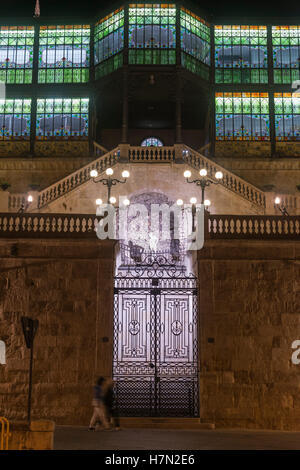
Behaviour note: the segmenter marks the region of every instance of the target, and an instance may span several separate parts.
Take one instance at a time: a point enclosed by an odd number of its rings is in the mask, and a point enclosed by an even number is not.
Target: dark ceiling
[[[189,0],[189,5],[196,5],[203,11],[210,15],[229,18],[238,17],[244,18],[251,17],[291,17],[300,16],[300,2],[294,0],[286,2],[276,2],[251,0],[245,1],[238,1],[208,2],[197,0]],[[105,0],[40,0],[41,19],[49,17],[65,17],[67,21],[67,17],[92,17],[96,15],[97,10],[114,8],[115,4],[121,4],[122,3]],[[32,17],[36,0],[11,0],[1,2],[1,17]]]

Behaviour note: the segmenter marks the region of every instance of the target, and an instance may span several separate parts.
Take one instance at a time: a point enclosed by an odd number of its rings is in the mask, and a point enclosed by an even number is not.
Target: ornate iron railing
[[[0,450],[8,450],[8,442],[10,435],[10,429],[9,422],[5,417],[1,417],[0,415]]]
[[[136,245],[129,246],[122,243],[120,245],[121,265],[128,266],[137,266],[139,265],[152,267],[155,262],[158,266],[173,265],[183,264],[185,257],[185,252],[181,250],[179,246],[174,249],[170,248],[170,250],[162,251],[147,251],[140,247]]]
[[[258,216],[218,215],[209,215],[208,218],[207,234],[210,239],[288,239],[296,239],[300,240],[300,216]]]
[[[39,193],[38,200],[38,208],[41,208],[53,201],[59,197],[64,195],[86,182],[91,178],[90,173],[91,170],[96,169],[100,173],[104,171],[109,167],[115,165],[119,158],[119,150],[120,149],[116,148],[81,168],[55,183],[48,187],[44,190]]]
[[[75,238],[96,237],[96,230],[101,217],[90,214],[70,214],[38,213],[25,213],[20,214],[18,213],[0,213],[0,238],[41,238],[45,237],[54,238],[60,237],[71,238]],[[300,216],[282,216],[238,215],[216,215],[206,214],[205,227],[206,238],[215,239],[261,239],[265,240],[270,239],[300,239]],[[147,253],[135,253],[127,247],[122,256],[130,263],[130,259],[134,263],[134,257],[139,256],[142,261],[146,257],[151,256],[151,252]],[[172,257],[173,261],[180,260],[184,253],[177,250],[176,252],[171,252],[167,255]],[[161,256],[166,256],[162,251]]]
[[[217,171],[222,171],[223,175],[223,178],[220,182],[221,185],[238,194],[250,202],[262,208],[265,208],[266,202],[266,198],[264,192],[260,190],[256,187],[229,171],[187,146],[183,146],[183,158],[186,163],[197,170],[204,168],[207,170],[209,176],[213,178]]]

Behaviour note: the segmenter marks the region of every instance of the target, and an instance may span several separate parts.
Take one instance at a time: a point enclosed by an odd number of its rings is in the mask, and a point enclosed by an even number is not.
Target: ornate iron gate
[[[114,319],[114,342],[113,375],[115,382],[115,405],[120,416],[198,416],[198,354],[197,331],[197,282],[195,276],[186,276],[185,267],[169,266],[161,257],[157,259],[151,258],[151,263],[119,270],[115,280]]]

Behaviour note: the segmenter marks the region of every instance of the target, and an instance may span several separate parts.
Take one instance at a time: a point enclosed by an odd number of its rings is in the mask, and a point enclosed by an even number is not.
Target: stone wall
[[[215,161],[228,170],[238,175],[242,178],[251,183],[264,190],[273,192],[300,195],[297,185],[300,187],[300,158],[290,158],[286,157],[282,158],[268,158],[267,156],[259,158],[244,158],[241,155],[240,158],[234,157],[215,158]]]
[[[201,353],[200,380],[201,384],[200,400],[201,416],[204,421],[213,422],[219,427],[237,427],[294,430],[300,430],[300,365],[295,365],[291,362],[292,350],[291,345],[294,340],[300,339],[300,242],[226,241],[212,240],[198,253],[199,271],[200,349]]]
[[[3,240],[0,244],[0,339],[6,342],[6,365],[0,365],[0,414],[10,419],[21,420],[26,417],[27,403],[29,352],[26,348],[21,328],[21,315],[39,319],[39,328],[35,339],[32,419],[51,419],[60,424],[88,424],[91,412],[91,402],[92,386],[98,375],[110,376],[112,368],[112,321],[114,258],[114,243],[109,241],[57,241],[51,240],[21,241],[17,242],[17,254],[14,258],[10,254],[11,242]]]
[[[198,252],[199,284],[200,405],[202,421],[215,423],[217,427],[237,427],[294,430],[300,430],[300,366],[292,363],[292,342],[300,338],[300,242],[282,241],[208,240],[204,248]],[[39,319],[40,324],[35,342],[34,380],[32,413],[34,419],[52,419],[58,424],[87,425],[91,414],[91,396],[94,380],[100,375],[112,375],[114,242],[93,240],[50,240],[0,240],[0,339],[6,342],[6,364],[0,364],[0,414],[12,420],[21,420],[26,417],[29,352],[26,348],[19,319],[24,315]],[[11,244],[17,244],[17,250],[11,255]]]
[[[271,157],[271,142],[249,141],[215,141],[215,157],[236,157],[240,158],[251,157]]]

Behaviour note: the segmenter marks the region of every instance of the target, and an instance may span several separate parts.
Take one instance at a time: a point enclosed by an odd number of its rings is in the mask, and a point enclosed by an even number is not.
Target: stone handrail
[[[82,214],[22,213],[0,213],[0,238],[83,238],[90,237],[96,239],[96,229],[101,217],[90,214]],[[206,239],[259,239],[263,240],[274,239],[296,239],[300,241],[300,216],[267,216],[253,215],[249,216],[245,215],[213,215],[206,213],[205,226]]]
[[[40,192],[38,198],[38,208],[41,208],[58,198],[68,193],[90,179],[90,170],[96,169],[100,173],[109,167],[115,165],[119,158],[119,149],[116,148],[88,164],[48,187]]]
[[[262,208],[265,208],[266,202],[266,198],[264,192],[246,181],[207,158],[184,144],[183,149],[183,160],[192,167],[198,170],[202,168],[206,169],[210,177],[214,178],[216,171],[222,171],[223,175],[223,178],[220,183],[221,184],[228,189],[241,196],[250,202]]]
[[[93,143],[94,149],[94,155],[97,157],[99,157],[107,153],[109,151],[106,148],[94,141]]]
[[[60,214],[50,214],[24,213],[20,214],[10,213],[0,213],[0,238],[59,238],[63,237],[70,238],[84,238],[89,237],[96,238],[96,228],[101,218],[94,215],[74,214],[70,215]]]
[[[209,215],[208,218],[207,233],[209,238],[214,239],[261,239],[265,240],[270,239],[298,239],[300,242],[300,216],[287,216],[277,215],[265,216],[255,215],[247,216],[241,215]]]
[[[174,161],[175,153],[175,149],[173,146],[167,147],[168,146],[158,147],[149,147],[133,146],[129,146],[129,153],[128,157],[130,163],[139,163],[137,162],[146,163],[169,163]]]
[[[21,207],[21,206],[25,204],[26,200],[26,194],[24,193],[12,193],[14,194],[10,194],[8,200],[8,210],[14,212],[18,211]]]

